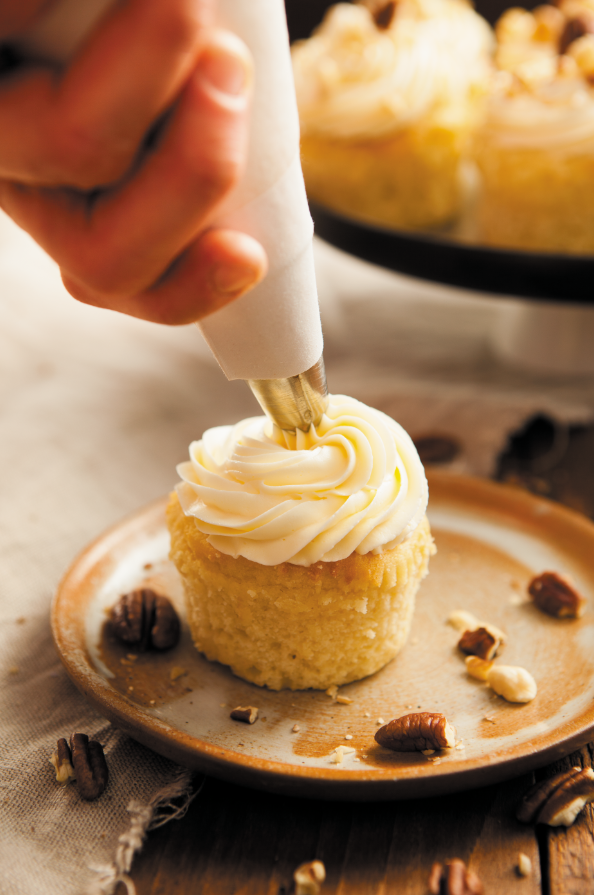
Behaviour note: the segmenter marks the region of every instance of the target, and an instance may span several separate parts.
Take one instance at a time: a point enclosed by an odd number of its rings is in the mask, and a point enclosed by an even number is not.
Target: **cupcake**
[[[426,515],[428,492],[423,467],[410,437],[394,420],[346,396],[331,396],[328,409],[318,426],[297,434],[283,432],[264,417],[250,418],[236,425],[211,429],[190,446],[190,461],[177,467],[181,480],[167,506],[172,558],[183,580],[189,623],[195,645],[208,658],[230,666],[238,677],[275,690],[319,688],[348,683],[376,672],[399,652],[408,637],[416,593],[434,548]]]
[[[478,119],[491,65],[492,33],[486,22],[463,0],[402,0],[371,6],[340,3],[332,7],[311,39],[293,45],[293,63],[301,126],[301,150],[303,170],[309,197],[350,216],[399,228],[420,228],[445,224],[455,218],[462,205],[461,164],[469,134]]]
[[[594,9],[572,0],[557,7],[541,6],[530,12],[520,9],[507,10],[496,27],[498,43],[497,59],[498,69],[484,122],[475,139],[475,157],[481,173],[482,187],[478,210],[479,237],[490,245],[525,249],[587,253],[594,252],[594,33]]]

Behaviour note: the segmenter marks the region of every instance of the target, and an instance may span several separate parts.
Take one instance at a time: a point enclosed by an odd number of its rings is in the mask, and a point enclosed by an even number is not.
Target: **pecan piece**
[[[54,766],[56,773],[56,779],[60,784],[64,785],[75,778],[74,768],[72,764],[72,757],[70,748],[65,738],[60,738],[57,742],[57,746],[56,750],[51,756],[50,761]]]
[[[147,588],[143,588],[124,595],[120,599],[112,608],[111,613],[112,628],[118,639],[134,645],[141,650],[152,648],[159,650],[172,649],[178,643],[180,632],[180,623],[176,610],[168,599]]]
[[[326,875],[326,871],[323,862],[315,860],[300,865],[294,872],[293,877],[295,885],[294,891],[296,895],[319,895],[321,888],[321,884],[325,881]]]
[[[584,807],[594,799],[594,771],[590,768],[583,769],[576,767],[537,784],[528,791],[516,811],[516,818],[524,823],[532,822],[546,824],[550,826],[570,826]]]
[[[444,865],[437,862],[433,864],[429,877],[428,886],[431,895],[483,895],[484,889],[479,877],[471,870],[467,869],[463,861],[459,859],[453,859]]]
[[[364,5],[368,8],[378,29],[385,30],[390,27],[396,11],[397,5],[397,0],[363,0]]]
[[[484,627],[480,627],[474,630],[468,630],[464,632],[458,643],[458,647],[464,654],[477,656],[482,659],[488,661],[492,660],[495,656],[502,641]]]
[[[528,591],[538,609],[556,618],[576,618],[581,616],[584,611],[586,600],[573,586],[567,578],[555,572],[545,572],[531,579],[528,586]]]
[[[487,681],[488,675],[494,663],[491,661],[487,661],[480,658],[477,656],[471,655],[466,657],[465,663],[468,674],[475,679],[483,681]]]
[[[72,762],[79,792],[83,799],[90,801],[99,797],[104,791],[107,785],[108,777],[108,770],[102,746],[98,741],[90,740],[86,734],[80,733],[73,733],[70,740],[70,745],[72,756]]]
[[[486,680],[488,684],[498,695],[503,697],[506,701],[514,703],[526,703],[532,701],[537,694],[537,685],[531,674],[524,668],[516,666],[493,665],[486,673]]]
[[[233,720],[241,721],[245,723],[252,724],[257,720],[259,711],[258,708],[252,706],[244,707],[239,706],[231,711],[230,716]]]
[[[453,747],[455,743],[455,730],[441,713],[420,712],[406,715],[391,721],[376,732],[375,739],[380,745],[392,750],[403,752],[433,750]]]
[[[579,14],[567,20],[559,39],[559,54],[565,54],[570,45],[576,40],[585,35],[594,33],[594,16],[591,12],[584,10]]]

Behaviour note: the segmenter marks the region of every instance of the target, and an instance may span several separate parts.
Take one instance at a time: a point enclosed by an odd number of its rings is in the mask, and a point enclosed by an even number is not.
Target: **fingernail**
[[[259,272],[252,267],[240,266],[231,265],[227,263],[216,268],[213,273],[213,281],[216,291],[225,296],[238,296],[256,284],[260,278]]]
[[[228,32],[219,32],[216,36],[204,49],[198,63],[198,70],[203,79],[216,89],[224,93],[234,96],[238,96],[246,92],[251,81],[252,68],[250,58],[246,47],[236,36]]]

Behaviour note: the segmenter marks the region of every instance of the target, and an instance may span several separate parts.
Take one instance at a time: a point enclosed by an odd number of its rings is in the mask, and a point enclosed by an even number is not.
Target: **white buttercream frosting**
[[[369,10],[363,5],[340,3],[330,9],[321,25],[310,39],[296,44],[293,50],[293,64],[302,131],[343,138],[379,137],[409,126],[428,114],[449,125],[468,116],[468,103],[473,94],[483,90],[490,65],[493,37],[489,25],[463,0],[400,0],[393,21],[386,30],[377,27]]]
[[[294,435],[282,432],[265,417],[248,418],[234,426],[224,426],[206,430],[202,439],[189,445],[190,460],[177,466],[182,482],[176,487],[184,514],[195,518],[198,529],[208,536],[210,544],[224,554],[243,557],[267,566],[288,562],[306,567],[318,561],[338,561],[352,554],[381,553],[398,545],[413,533],[425,515],[429,491],[423,467],[410,436],[392,418],[349,397],[334,394],[318,427]]]
[[[497,64],[500,70],[493,80],[491,97],[488,105],[483,134],[490,143],[513,149],[544,150],[562,155],[590,153],[594,150],[594,90],[587,71],[594,63],[592,37],[575,42],[566,49],[566,55],[559,55],[559,39],[566,22],[564,12],[567,3],[558,7],[540,6],[532,13],[516,8],[508,9],[495,27],[498,39]],[[570,16],[577,11],[568,7],[565,11]],[[583,6],[580,0],[574,0],[573,5]]]
[[[514,95],[494,95],[490,102],[484,132],[491,141],[510,148],[542,149],[553,152],[578,154],[594,152],[594,97],[590,88],[581,79],[569,80],[557,79],[530,91],[526,90]]]

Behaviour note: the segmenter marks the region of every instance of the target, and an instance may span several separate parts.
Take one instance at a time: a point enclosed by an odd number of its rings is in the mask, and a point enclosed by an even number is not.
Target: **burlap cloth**
[[[85,544],[120,517],[168,491],[175,480],[174,466],[205,427],[234,421],[258,410],[244,383],[226,383],[193,327],[169,330],[77,304],[63,290],[56,268],[31,241],[4,218],[0,217],[0,477],[0,597],[1,629],[0,892],[4,895],[76,895],[113,892],[117,878],[124,877],[147,829],[181,813],[200,784],[189,773],[119,733],[88,707],[62,670],[51,640],[48,617],[51,596],[62,574]],[[317,249],[330,386],[379,405],[396,415],[413,433],[454,432],[465,447],[457,466],[465,471],[488,475],[508,433],[533,412],[544,410],[570,420],[588,420],[594,403],[591,383],[550,387],[504,374],[489,360],[484,341],[494,306],[365,268],[318,244]],[[58,787],[48,759],[57,739],[77,729],[95,736],[104,744],[110,769],[109,789],[97,802],[82,803],[74,786]]]

